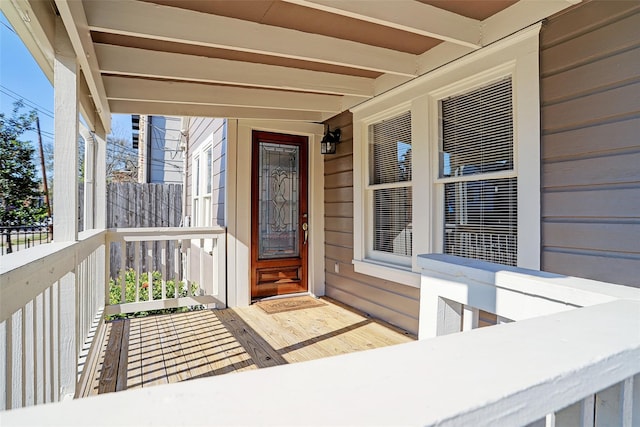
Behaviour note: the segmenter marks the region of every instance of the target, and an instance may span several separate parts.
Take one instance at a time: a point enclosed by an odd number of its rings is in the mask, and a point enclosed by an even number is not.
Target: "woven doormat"
[[[326,305],[327,304],[315,298],[308,296],[303,296],[301,297],[296,297],[276,299],[258,302],[255,304],[268,314],[272,314],[302,309],[317,307]]]

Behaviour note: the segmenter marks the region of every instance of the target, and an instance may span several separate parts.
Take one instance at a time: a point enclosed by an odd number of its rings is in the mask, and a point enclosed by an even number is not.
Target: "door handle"
[[[308,236],[308,224],[309,223],[305,222],[301,225],[303,232],[304,230],[304,237],[303,244],[305,245],[307,244]]]

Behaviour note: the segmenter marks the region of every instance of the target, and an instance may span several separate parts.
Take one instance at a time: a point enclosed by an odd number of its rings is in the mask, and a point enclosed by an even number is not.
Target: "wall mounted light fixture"
[[[321,154],[335,154],[336,152],[337,145],[340,141],[341,130],[337,127],[332,133],[327,125],[327,130],[321,141]]]

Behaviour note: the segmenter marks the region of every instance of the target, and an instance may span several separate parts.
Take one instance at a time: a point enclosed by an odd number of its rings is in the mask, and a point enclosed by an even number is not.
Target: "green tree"
[[[34,151],[30,142],[19,139],[23,133],[33,129],[36,115],[35,111],[24,113],[20,111],[25,105],[20,101],[16,101],[11,117],[5,117],[5,113],[0,113],[0,223],[16,222],[20,224],[25,224],[43,220],[46,214],[46,209],[35,202],[41,194],[39,190],[39,182],[36,176],[36,170],[33,160]]]

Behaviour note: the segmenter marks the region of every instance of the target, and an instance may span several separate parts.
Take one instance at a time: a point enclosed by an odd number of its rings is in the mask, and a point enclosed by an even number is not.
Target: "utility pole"
[[[41,134],[40,127],[39,118],[40,117],[36,116],[36,124],[38,135],[39,149],[43,179],[43,183],[44,191],[45,202],[47,209],[48,217],[51,218],[52,214],[49,200],[49,196],[47,180],[45,161]]]

